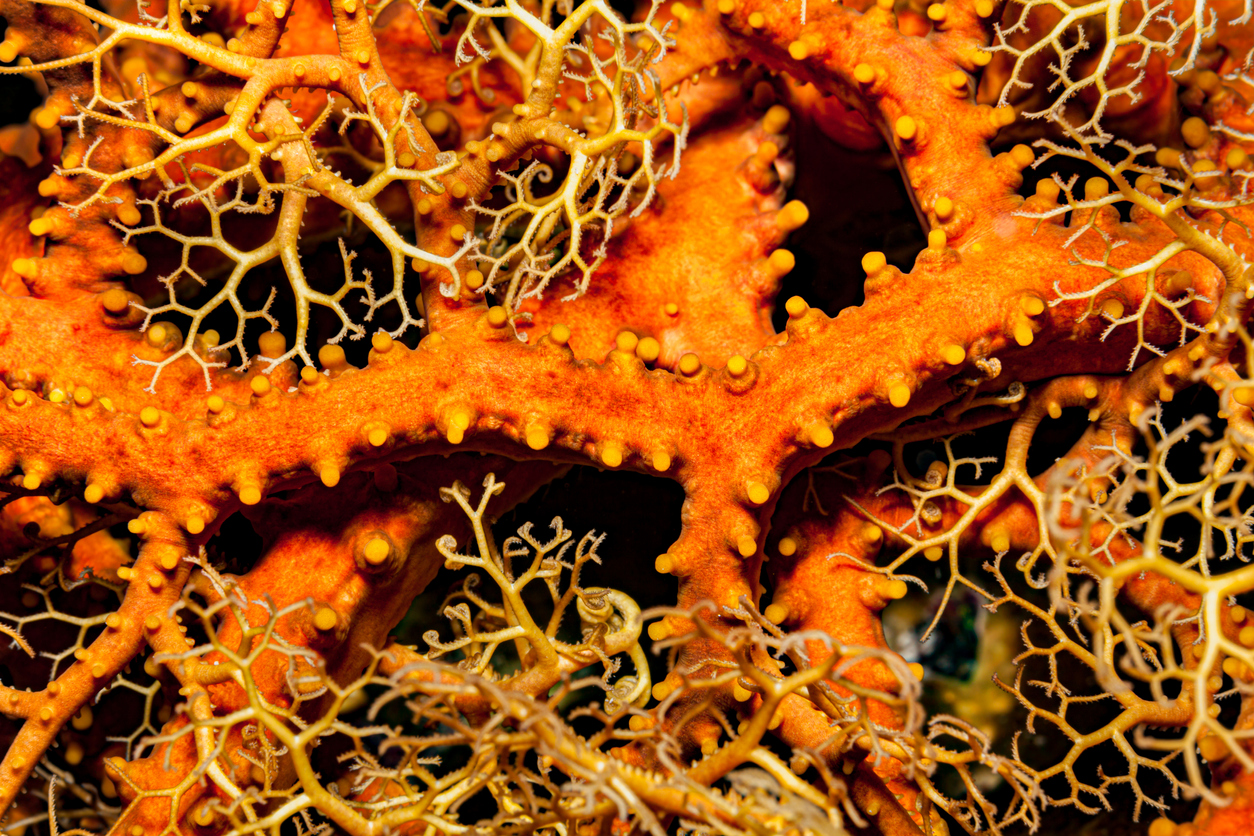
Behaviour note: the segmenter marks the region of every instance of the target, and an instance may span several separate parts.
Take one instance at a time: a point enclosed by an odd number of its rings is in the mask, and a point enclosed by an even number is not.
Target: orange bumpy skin
[[[0,710],[8,719],[0,798],[8,823],[62,833],[146,834],[571,832],[844,833],[1049,832],[1052,807],[1134,819],[1153,836],[1254,832],[1254,592],[1254,372],[1248,319],[1254,302],[1254,11],[1249,0],[1070,6],[1048,0],[838,3],[821,0],[539,0],[174,2],[1,0],[0,86],[25,76],[45,98],[28,122],[0,128],[0,629],[7,639]],[[682,533],[652,567],[678,580],[678,598],[652,610],[598,580],[601,537],[492,530],[493,519],[575,465],[636,471],[683,487]],[[818,285],[826,232],[875,203],[826,163],[837,146],[898,174],[926,247],[861,255],[862,303],[821,310],[783,287],[839,299]],[[973,676],[928,667],[931,637],[973,601],[991,612]],[[392,635],[441,569],[464,572],[415,647]],[[261,537],[248,555],[236,536],[244,525]]]

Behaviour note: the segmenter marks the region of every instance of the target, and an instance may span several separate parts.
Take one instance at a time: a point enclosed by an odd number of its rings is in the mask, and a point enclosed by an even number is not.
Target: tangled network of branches
[[[1,0],[0,102],[11,115],[0,134],[0,826],[9,834],[532,834],[910,834],[1063,832],[1089,816],[1099,830],[1174,836],[1254,833],[1254,106],[1254,0],[446,0]],[[569,502],[608,535],[528,522],[557,497]]]

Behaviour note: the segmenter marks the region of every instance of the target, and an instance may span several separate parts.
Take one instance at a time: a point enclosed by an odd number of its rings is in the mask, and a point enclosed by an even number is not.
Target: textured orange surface
[[[872,458],[837,476],[813,470],[827,455],[866,442],[930,438],[1017,418],[1005,455],[1024,481],[968,521],[962,502],[940,501],[938,525],[973,567],[997,552],[1038,548],[1043,524],[1029,490],[1045,490],[1054,471],[1028,478],[1025,461],[1035,427],[1060,406],[1093,409],[1092,431],[1069,452],[1095,464],[1115,425],[1130,450],[1129,412],[1175,395],[1232,353],[1233,339],[1203,324],[1248,313],[1254,216],[1248,197],[1254,90],[1240,71],[1252,34],[1232,2],[1189,79],[1168,75],[1172,55],[1154,53],[1132,97],[1112,98],[1103,125],[1115,138],[1179,149],[1223,174],[1197,187],[1224,207],[1163,220],[1142,206],[1082,208],[1041,220],[1060,200],[1048,179],[1028,198],[1019,194],[1057,126],[1022,115],[1048,105],[1050,69],[1044,57],[1020,70],[987,52],[1002,6],[946,0],[938,19],[919,6],[853,8],[810,0],[804,25],[796,2],[741,0],[662,10],[677,43],[653,69],[673,115],[687,108],[682,166],[636,217],[619,217],[586,293],[575,269],[517,305],[464,284],[473,258],[458,259],[458,293],[441,293],[452,272],[389,251],[359,226],[368,208],[422,251],[449,258],[484,219],[472,206],[532,158],[552,164],[560,183],[575,130],[591,131],[607,106],[569,77],[537,94],[500,58],[459,65],[456,21],[435,54],[419,13],[399,2],[371,25],[364,4],[299,0],[292,5],[215,2],[194,31],[222,36],[157,44],[128,40],[107,61],[99,88],[112,99],[135,97],[141,68],[152,85],[160,134],[101,119],[39,127],[43,161],[8,152],[0,161],[0,459],[10,499],[0,518],[0,552],[8,560],[30,548],[30,521],[44,538],[59,538],[98,521],[127,522],[141,544],[132,566],[126,543],[100,530],[65,549],[61,576],[77,580],[86,568],[124,592],[116,620],[59,673],[57,693],[0,688],[0,709],[22,723],[0,767],[0,809],[13,804],[61,727],[143,648],[181,654],[187,645],[168,609],[194,574],[185,561],[240,513],[262,537],[261,558],[232,583],[279,608],[308,599],[335,612],[330,627],[314,626],[314,610],[287,615],[276,628],[287,642],[319,651],[335,681],[349,683],[440,569],[436,538],[465,527],[436,491],[456,479],[477,486],[490,471],[510,485],[501,507],[517,503],[573,464],[638,471],[683,487],[682,535],[654,565],[679,579],[677,606],[737,607],[743,595],[789,629],[824,631],[845,646],[887,648],[880,613],[907,588],[874,567],[930,535],[901,493],[881,494],[889,462]],[[408,282],[401,299],[424,324],[401,334],[367,321],[359,367],[310,336],[307,356],[266,363],[294,346],[290,322],[276,350],[251,331],[230,359],[200,333],[146,323],[138,305],[159,305],[180,250],[156,234],[122,237],[147,223],[158,191],[249,162],[228,142],[164,160],[172,146],[231,124],[230,108],[255,105],[253,141],[295,136],[325,108],[329,91],[356,111],[371,106],[386,130],[397,126],[403,94],[414,92],[426,110],[406,115],[415,171],[457,153],[437,192],[409,179],[358,201],[346,172],[402,139],[346,130],[341,155],[317,168],[300,141],[256,165],[285,189],[273,214],[225,217],[220,235],[241,251],[279,241],[257,276],[281,286],[296,268],[336,276],[335,238],[348,237],[385,292],[396,262]],[[801,134],[894,160],[927,244],[906,271],[868,254],[860,304],[826,312],[780,290],[798,263],[788,238],[819,213],[871,202],[821,163],[804,169],[794,152]],[[182,783],[199,761],[191,734],[108,772],[126,803],[116,832],[218,832],[191,822],[209,787],[153,793]],[[870,833],[917,833],[943,826],[899,760],[833,755]],[[71,4],[0,0],[16,52],[38,65],[79,53],[103,37]],[[1215,769],[1214,786],[1233,781],[1229,807],[1204,800],[1195,823],[1154,835],[1254,830],[1248,775],[1235,757]],[[1197,611],[1201,596],[1152,572],[1121,581],[1123,598],[1149,617],[1168,603]],[[46,66],[47,112],[67,118],[94,93],[91,65]],[[739,764],[716,751],[722,728],[712,719],[686,724],[679,740],[706,785]],[[824,746],[828,718],[791,696],[773,733],[794,750]],[[1150,263],[1178,241],[1148,284],[1143,269],[1104,287],[1103,239],[1119,239],[1118,264]],[[964,395],[994,396],[1016,384],[1030,392],[1013,414],[994,403],[941,424]],[[208,241],[190,259],[212,289],[222,285],[235,259]],[[99,179],[74,171],[89,152],[92,171],[114,174],[160,159],[164,170],[121,179],[81,212]],[[686,672],[712,671],[727,653],[715,638],[688,642],[680,657]],[[1152,288],[1165,299],[1195,294],[1179,314],[1154,300],[1130,325],[1086,313],[1091,304],[1138,312]],[[222,717],[247,703],[234,681],[202,683],[209,710]],[[845,673],[870,689],[898,690],[888,666],[868,658]],[[210,237],[209,213],[196,203],[168,210],[170,226]],[[289,662],[278,656],[257,668],[258,688],[281,703]],[[1051,11],[1009,40],[1026,49],[1058,23]],[[513,20],[498,35],[520,55],[538,46]],[[1135,78],[1136,48],[1117,51],[1111,84]],[[1138,722],[1188,727],[1192,710],[1175,706]],[[722,711],[751,713],[758,704],[724,689],[713,700]],[[907,722],[895,707],[872,701],[868,716],[888,729]],[[249,762],[228,752],[221,759],[238,786],[252,781]],[[187,355],[160,366],[187,342],[227,367],[207,369]],[[1067,107],[1079,122],[1104,100],[1090,89]],[[28,583],[57,570],[47,554],[22,567]],[[1036,84],[993,107],[1012,76]],[[1111,547],[1115,565],[1140,554],[1130,538]],[[1187,141],[1188,117],[1210,125],[1201,144]],[[668,615],[658,634],[683,634],[689,619]],[[140,21],[134,5],[105,3],[120,21]],[[822,191],[823,201],[793,201],[791,189]],[[649,754],[633,749],[624,760],[657,769]],[[661,699],[681,681],[675,672],[652,692]],[[816,640],[806,646],[816,665],[831,652]],[[834,512],[814,513],[804,484]],[[386,558],[366,559],[366,547],[386,541]],[[1223,631],[1235,642],[1241,626],[1226,614]],[[1181,647],[1199,634],[1179,627]]]

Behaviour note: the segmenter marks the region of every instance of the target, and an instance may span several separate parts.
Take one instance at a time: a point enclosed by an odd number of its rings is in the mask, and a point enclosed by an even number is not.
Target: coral
[[[1249,0],[1174,2],[707,0],[701,5],[643,0],[170,0],[1,0],[0,90],[43,100],[0,136],[0,631],[6,638],[0,711],[8,720],[0,797],[9,832],[153,834],[336,833],[1056,833],[1056,807],[1168,836],[1254,831],[1254,505],[1254,338],[1254,8]],[[673,481],[683,490],[682,531],[661,555],[623,554],[606,535],[496,521],[576,466]],[[899,179],[907,232],[863,234],[890,199],[880,167]],[[969,670],[953,668],[960,639],[976,646]]]

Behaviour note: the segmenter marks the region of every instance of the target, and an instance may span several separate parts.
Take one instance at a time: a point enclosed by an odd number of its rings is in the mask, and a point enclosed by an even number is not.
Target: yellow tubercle
[[[334,609],[330,607],[323,607],[317,611],[314,617],[314,625],[317,630],[323,632],[327,632],[334,629],[338,623],[338,615]]]
[[[600,456],[602,463],[608,467],[615,468],[621,466],[623,459],[623,449],[621,445],[616,442],[607,442],[602,448]]]
[[[785,621],[789,615],[789,611],[787,607],[778,603],[772,603],[767,607],[763,613],[764,617],[773,624],[779,624]]]
[[[897,119],[894,125],[894,131],[897,137],[903,141],[909,142],[916,138],[918,131],[918,126],[914,118],[908,115],[903,115]]]
[[[748,483],[747,492],[750,502],[756,505],[761,505],[768,501],[770,497],[770,490],[762,483],[757,481]]]
[[[670,574],[674,568],[674,562],[673,557],[669,554],[664,553],[658,556],[655,561],[655,568],[659,573],[666,574]]]
[[[777,249],[771,253],[767,260],[768,266],[770,271],[776,278],[780,278],[789,273],[795,268],[796,260],[794,254],[788,250],[784,249]]]
[[[325,487],[335,487],[339,482],[341,477],[341,473],[338,467],[331,465],[326,465],[320,468],[319,475],[320,480]]]
[[[660,344],[654,337],[645,337],[638,342],[635,348],[636,355],[642,362],[651,363],[656,361],[660,355]]]
[[[494,306],[489,309],[486,318],[489,325],[494,328],[502,328],[508,323],[508,315],[504,307],[500,306]]]
[[[363,555],[368,564],[376,567],[386,561],[391,552],[391,545],[387,540],[381,537],[375,537],[366,543],[363,549]]]
[[[884,253],[876,251],[865,253],[861,260],[861,266],[865,273],[869,276],[883,269],[887,266],[887,261]]]
[[[783,556],[790,556],[796,553],[797,547],[796,541],[789,537],[783,537],[778,544],[778,551]]]
[[[793,200],[784,205],[777,214],[777,222],[781,230],[788,232],[794,231],[804,225],[809,220],[809,210],[805,203],[798,200]]]
[[[811,443],[820,448],[828,448],[834,441],[834,434],[831,427],[823,423],[812,425],[807,431],[807,435]]]
[[[791,113],[788,108],[778,104],[772,106],[763,117],[763,128],[766,133],[771,134],[779,134],[786,130],[791,120]],[[792,48],[790,44],[790,53]],[[803,60],[799,58],[796,60]]]
[[[966,361],[966,351],[961,345],[953,344],[943,346],[940,350],[940,355],[942,360],[949,365],[959,365]]]
[[[1037,316],[1044,312],[1045,308],[1045,303],[1038,297],[1031,295],[1024,295],[1019,301],[1021,309],[1030,316]]]
[[[788,299],[785,304],[786,311],[791,318],[799,318],[805,315],[809,309],[808,303],[799,296],[793,296]]]
[[[738,553],[744,557],[749,557],[755,554],[757,550],[756,538],[748,535],[742,535],[737,540],[736,544]]]
[[[549,444],[551,440],[549,432],[544,428],[536,425],[533,425],[526,430],[525,438],[528,446],[534,450],[541,450],[546,448]]]
[[[912,394],[910,387],[904,383],[896,383],[889,388],[889,401],[894,407],[903,408],[908,405]]]

